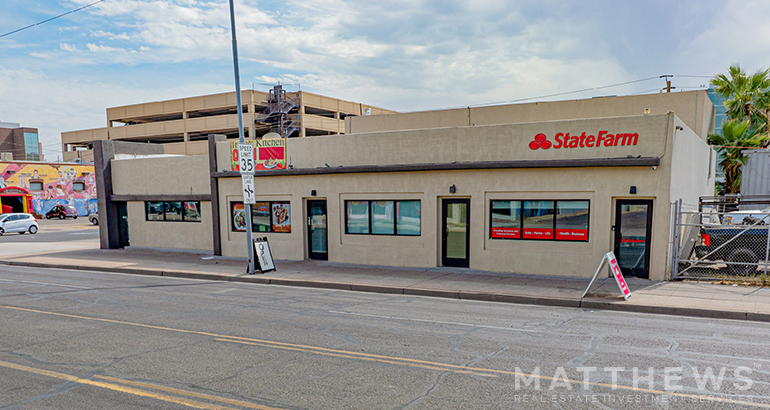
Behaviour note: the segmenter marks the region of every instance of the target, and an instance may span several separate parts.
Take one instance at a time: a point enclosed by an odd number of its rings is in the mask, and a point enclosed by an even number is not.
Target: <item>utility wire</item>
[[[509,103],[513,103],[537,99],[546,98],[577,93],[588,91],[610,88],[624,85],[642,82],[651,80],[655,79],[659,79],[659,76],[647,78],[620,83],[609,85],[589,88],[571,91],[552,94],[534,97],[503,101],[471,105],[471,107],[477,106],[492,105]]]
[[[79,11],[92,6],[99,3],[106,1],[107,0],[98,0],[98,1],[64,13],[50,18],[31,25],[14,30],[0,35],[0,38],[22,31],[35,26],[40,25],[45,23],[75,12]]]

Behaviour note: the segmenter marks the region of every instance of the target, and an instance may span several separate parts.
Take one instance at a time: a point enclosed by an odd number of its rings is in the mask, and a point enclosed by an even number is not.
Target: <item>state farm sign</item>
[[[590,148],[603,147],[626,146],[637,145],[639,136],[638,133],[620,133],[612,134],[605,130],[599,131],[597,135],[583,133],[579,135],[572,135],[568,132],[555,134],[553,143],[548,140],[548,136],[542,133],[537,134],[529,144],[529,148],[533,150],[541,149],[578,148]]]

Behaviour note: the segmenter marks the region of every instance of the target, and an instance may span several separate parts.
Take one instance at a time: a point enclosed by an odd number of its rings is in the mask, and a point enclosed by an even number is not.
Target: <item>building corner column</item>
[[[217,163],[216,142],[219,140],[226,140],[226,137],[209,134],[208,139],[208,146],[210,181],[212,220],[212,251],[215,256],[222,256],[221,245],[221,235],[220,216],[219,203],[218,180],[214,175],[217,171]]]

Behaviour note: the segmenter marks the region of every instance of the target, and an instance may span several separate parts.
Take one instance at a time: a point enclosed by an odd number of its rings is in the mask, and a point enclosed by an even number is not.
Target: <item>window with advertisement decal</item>
[[[262,201],[251,205],[252,225],[252,232],[259,233],[265,233],[269,232],[278,233],[291,233],[291,211],[290,202],[286,201]],[[245,232],[247,228],[245,207],[243,202],[231,202],[232,223],[231,230],[238,232]]]
[[[490,205],[490,222],[489,239],[512,239],[589,242],[590,200],[491,200]]]
[[[588,241],[589,213],[589,201],[557,201],[555,239],[569,241]]]
[[[554,229],[554,201],[523,201],[522,224],[522,239],[528,239],[549,240],[553,239]]]
[[[521,238],[521,201],[513,201],[506,200],[502,201],[491,201],[491,238],[498,239],[516,239]]]

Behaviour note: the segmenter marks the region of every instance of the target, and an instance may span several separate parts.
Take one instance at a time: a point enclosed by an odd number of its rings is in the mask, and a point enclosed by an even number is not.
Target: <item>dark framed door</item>
[[[328,260],[328,250],[327,213],[327,204],[325,200],[307,200],[308,230],[308,241],[309,259]]]
[[[469,267],[469,240],[470,228],[469,230],[470,203],[470,199],[444,199],[442,205],[442,262],[443,266],[463,267]]]
[[[123,248],[130,245],[129,237],[127,207],[127,202],[116,202],[117,213],[118,219],[118,227],[119,247]]]
[[[614,251],[620,268],[624,275],[629,275],[649,279],[650,246],[652,223],[653,200],[617,200],[616,205],[615,238]]]

